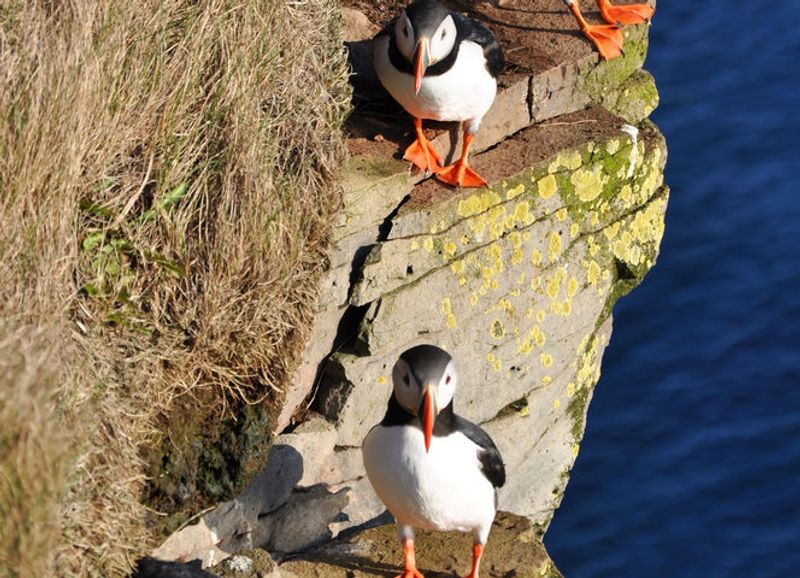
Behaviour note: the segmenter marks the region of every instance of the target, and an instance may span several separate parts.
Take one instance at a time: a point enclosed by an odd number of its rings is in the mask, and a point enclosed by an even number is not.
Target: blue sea
[[[562,504],[544,541],[566,578],[730,578],[800,578],[800,1],[659,1],[646,68],[655,75],[662,101],[653,118],[666,136],[670,154],[665,179],[672,189],[661,256],[641,286],[617,304],[613,337],[589,413],[587,432]]]

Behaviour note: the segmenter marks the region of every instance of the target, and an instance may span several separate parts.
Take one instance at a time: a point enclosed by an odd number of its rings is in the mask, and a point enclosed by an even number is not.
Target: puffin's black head
[[[404,56],[415,68],[414,92],[419,92],[422,80],[426,70],[429,66],[445,58],[453,49],[456,39],[456,25],[449,11],[436,0],[418,0],[406,8],[397,19],[394,29],[395,41],[400,51]]]
[[[392,374],[394,390],[393,394],[398,403],[409,413],[419,416],[422,422],[427,450],[429,446],[435,420],[441,410],[449,405],[455,392],[457,377],[453,361],[450,355],[444,350],[432,345],[419,345],[402,353],[394,366]]]

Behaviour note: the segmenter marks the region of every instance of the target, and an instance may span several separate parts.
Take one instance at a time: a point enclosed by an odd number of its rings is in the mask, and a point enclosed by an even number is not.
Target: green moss
[[[183,524],[197,509],[199,505],[211,504],[230,499],[240,492],[261,468],[270,443],[271,424],[275,410],[266,404],[247,404],[243,402],[229,408],[229,412],[221,418],[210,417],[197,410],[198,399],[177,404],[169,418],[164,420],[161,430],[166,432],[162,442],[152,449],[145,458],[151,468],[146,503],[154,509],[171,514],[160,521],[160,532],[168,533]],[[194,498],[187,503],[186,495],[190,495]]]
[[[600,103],[610,93],[615,92],[634,71],[640,69],[644,61],[648,45],[647,25],[629,27],[625,29],[625,51],[623,56],[609,61],[601,62],[586,74],[583,84],[583,89],[592,101]]]
[[[603,107],[632,124],[636,124],[648,117],[658,105],[659,97],[654,78],[647,71],[639,70],[626,79],[617,91],[604,95],[600,102]]]

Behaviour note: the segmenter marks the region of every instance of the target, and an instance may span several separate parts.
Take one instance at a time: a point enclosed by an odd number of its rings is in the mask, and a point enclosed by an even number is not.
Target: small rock
[[[358,10],[345,7],[341,8],[343,24],[343,38],[345,42],[352,42],[372,38],[380,29],[376,24],[372,23],[364,13]]]
[[[227,566],[233,571],[239,573],[249,572],[253,565],[253,561],[250,557],[239,555],[237,555],[230,558],[226,561]]]

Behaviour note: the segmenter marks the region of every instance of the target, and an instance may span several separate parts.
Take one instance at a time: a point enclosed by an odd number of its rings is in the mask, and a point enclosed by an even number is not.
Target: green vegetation
[[[0,6],[0,517],[0,577],[123,576],[167,527],[238,489],[253,474],[269,442],[269,424],[310,326],[330,225],[341,201],[336,179],[344,156],[340,127],[349,102],[336,3],[330,0],[296,2],[153,0],[126,2],[11,0]]]

